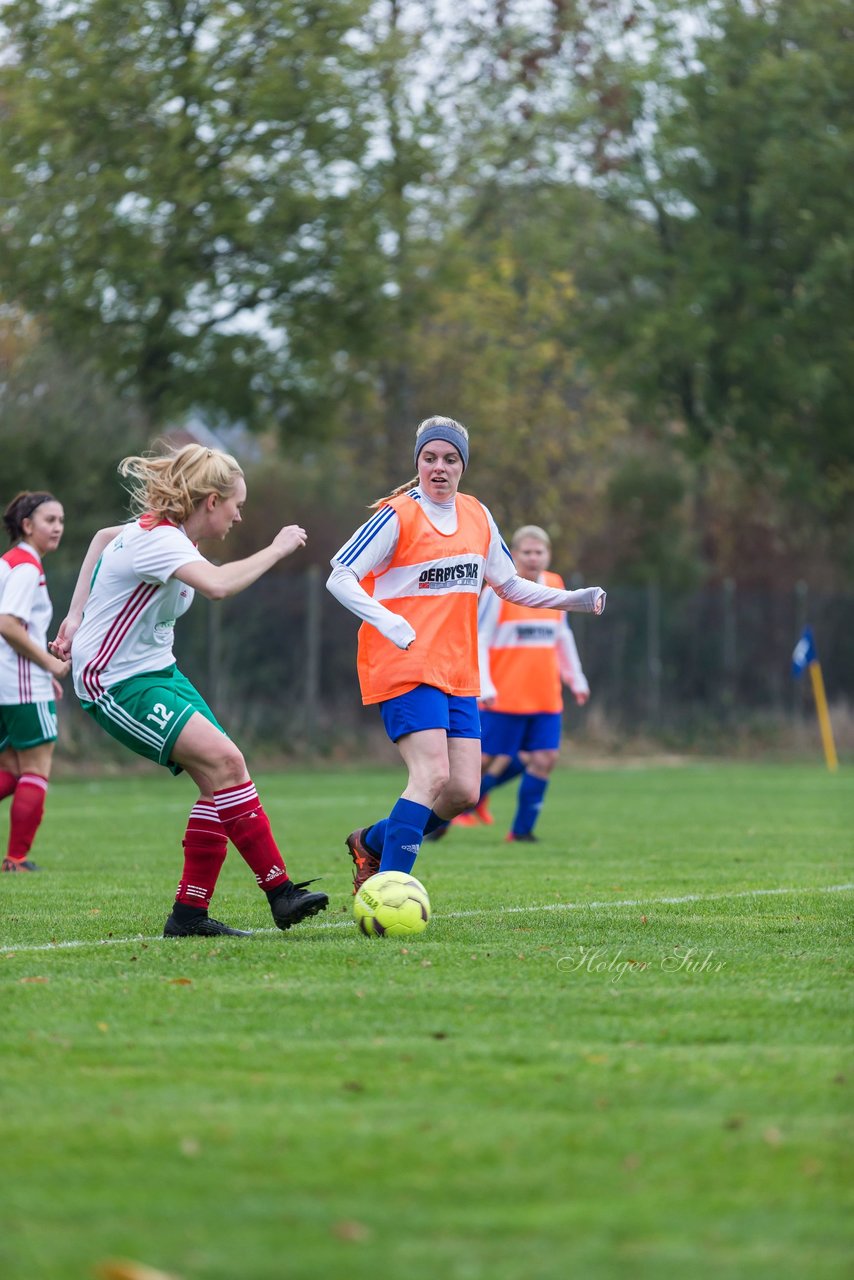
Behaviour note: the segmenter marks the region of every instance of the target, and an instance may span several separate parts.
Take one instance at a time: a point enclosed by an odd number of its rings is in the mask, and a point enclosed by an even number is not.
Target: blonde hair
[[[139,516],[149,513],[183,525],[201,501],[214,492],[224,499],[233,492],[237,479],[243,475],[242,469],[232,455],[197,444],[190,444],[161,455],[129,456],[122,460],[118,468],[120,475],[129,478],[128,490],[132,515]]]
[[[531,524],[519,527],[513,534],[510,543],[511,549],[516,547],[524,538],[533,538],[541,542],[549,548],[551,548],[551,540],[547,532],[541,527]]]
[[[424,433],[438,428],[451,426],[461,433],[465,439],[469,440],[469,432],[463,424],[449,417],[441,415],[434,415],[421,421],[417,427],[415,435],[417,454],[417,442]],[[416,486],[419,479],[417,473],[412,479],[399,486],[383,497],[378,499],[369,505],[369,510],[374,510],[390,500]]]

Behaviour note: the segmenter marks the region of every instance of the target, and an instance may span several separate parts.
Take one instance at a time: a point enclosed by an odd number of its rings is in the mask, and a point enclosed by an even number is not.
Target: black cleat
[[[505,842],[510,843],[520,842],[527,843],[538,843],[540,839],[530,832],[523,834],[517,834],[511,831],[505,838]]]
[[[33,872],[37,872],[42,869],[34,862],[26,859],[13,859],[5,856],[2,863],[2,873]]]
[[[329,897],[323,892],[309,892],[306,888],[313,880],[297,883],[287,880],[270,903],[274,921],[278,928],[285,930],[305,919],[326,909]]]
[[[188,922],[180,922],[174,918],[174,914],[170,914],[165,923],[163,933],[163,937],[180,937],[195,936],[199,937],[228,936],[247,937],[252,936],[251,932],[234,929],[217,920],[211,918],[206,914]]]

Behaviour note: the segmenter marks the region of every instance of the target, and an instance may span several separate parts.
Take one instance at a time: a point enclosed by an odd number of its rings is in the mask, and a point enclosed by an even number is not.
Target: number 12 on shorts
[[[146,719],[152,722],[155,726],[161,730],[165,730],[169,722],[174,716],[174,711],[167,710],[164,704],[158,702],[154,704],[153,710],[146,715]]]

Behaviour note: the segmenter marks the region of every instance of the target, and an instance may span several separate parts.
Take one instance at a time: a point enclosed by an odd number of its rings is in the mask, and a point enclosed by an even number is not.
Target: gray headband
[[[414,459],[417,469],[419,453],[431,440],[442,440],[454,446],[460,455],[463,462],[463,469],[467,469],[469,458],[469,443],[467,438],[457,426],[449,424],[432,426],[425,429],[417,439],[415,444]]]

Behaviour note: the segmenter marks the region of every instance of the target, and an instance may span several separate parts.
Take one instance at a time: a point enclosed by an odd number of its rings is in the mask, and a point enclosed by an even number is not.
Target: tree
[[[604,216],[587,227],[589,252],[579,259],[579,288],[597,300],[590,311],[589,348],[615,371],[647,413],[668,424],[678,417],[686,427],[685,441],[701,459],[722,447],[744,472],[784,468],[788,490],[815,518],[820,510],[842,524],[854,493],[854,439],[849,422],[854,379],[851,308],[854,249],[854,37],[847,0],[776,0],[752,5],[736,0],[711,0],[691,8],[690,48],[678,57],[674,46],[687,40],[684,25],[634,77],[645,78],[644,109],[596,182]],[[662,21],[680,7],[658,1]]]
[[[599,531],[606,512],[602,501],[614,455],[626,443],[628,426],[621,402],[597,381],[581,352],[577,333],[566,333],[567,316],[577,311],[577,293],[558,225],[547,213],[551,193],[531,191],[510,196],[479,226],[477,239],[469,228],[446,248],[443,273],[439,276],[431,312],[421,318],[414,345],[417,355],[412,367],[413,395],[419,418],[435,411],[460,417],[472,430],[471,482],[477,495],[490,505],[508,537],[516,525],[535,522],[548,528],[563,566],[588,567],[579,563],[589,539]]]
[[[143,450],[150,441],[150,427],[144,414],[130,396],[119,398],[90,362],[73,362],[41,339],[31,321],[6,309],[0,325],[0,455],[3,459],[3,506],[21,489],[48,489],[65,505],[67,526],[57,561],[76,567],[95,529],[126,519],[126,500],[115,468],[122,457]]]
[[[311,330],[313,313],[325,293],[345,293],[353,302],[320,349],[316,339],[310,350],[317,363],[331,360],[342,327],[359,327],[360,239],[345,234],[354,221],[368,228],[370,220],[359,206],[358,169],[367,140],[356,91],[362,57],[350,38],[367,9],[362,0],[267,0],[76,0],[66,4],[11,0],[1,15],[13,56],[0,67],[0,182],[7,197],[0,257],[0,289],[48,323],[56,343],[66,350],[89,353],[119,387],[133,386],[155,421],[195,403],[234,419],[258,420],[267,411],[281,417],[300,392],[298,376],[281,386],[291,331]]]

